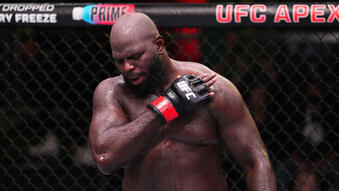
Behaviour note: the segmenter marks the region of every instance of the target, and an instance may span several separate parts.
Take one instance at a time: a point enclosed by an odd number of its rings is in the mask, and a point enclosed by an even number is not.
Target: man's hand
[[[169,122],[175,119],[181,115],[190,111],[197,107],[199,105],[204,104],[209,102],[211,97],[214,95],[214,92],[210,91],[210,87],[216,82],[216,74],[210,75],[204,75],[197,77],[190,75],[186,75],[182,76],[175,80],[169,88],[158,98],[148,105],[153,109],[160,115],[164,124]]]
[[[216,76],[218,74],[214,73],[212,74],[204,74],[197,77],[200,78],[205,82],[205,86],[209,89],[209,94],[210,98],[214,96],[214,92],[212,86],[217,81]]]

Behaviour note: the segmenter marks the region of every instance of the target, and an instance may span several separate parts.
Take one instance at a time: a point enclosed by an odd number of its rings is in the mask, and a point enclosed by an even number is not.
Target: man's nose
[[[123,67],[124,71],[124,72],[128,72],[132,71],[135,67],[132,63],[126,60],[124,62],[124,69]]]

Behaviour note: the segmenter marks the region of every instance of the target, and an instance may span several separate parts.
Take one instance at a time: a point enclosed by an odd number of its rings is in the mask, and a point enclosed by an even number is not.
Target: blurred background
[[[160,32],[165,38],[167,48],[171,57],[175,59],[200,62],[229,79],[238,87],[255,120],[262,137],[268,149],[277,179],[279,190],[339,190],[339,130],[338,125],[339,97],[339,74],[338,54],[339,31],[336,26],[299,28],[247,27],[236,28],[218,27],[161,27]],[[123,172],[119,171],[110,176],[104,176],[95,168],[88,144],[88,132],[92,110],[92,98],[94,90],[100,81],[118,74],[114,67],[109,44],[110,27],[72,27],[0,26],[0,88],[0,175],[1,179],[0,190],[121,190],[121,180]],[[225,153],[223,166],[230,190],[247,190],[242,171]],[[198,3],[208,3],[202,0]]]

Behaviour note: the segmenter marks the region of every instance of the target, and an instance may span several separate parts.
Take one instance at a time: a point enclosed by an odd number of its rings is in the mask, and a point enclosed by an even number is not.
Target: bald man
[[[112,27],[110,37],[110,43],[116,67],[122,74],[102,81],[95,90],[93,101],[93,114],[90,128],[89,137],[94,158],[99,169],[105,174],[110,174],[116,170],[124,168],[123,191],[224,191],[228,189],[221,165],[223,148],[226,147],[227,152],[242,168],[245,174],[248,190],[269,191],[276,190],[275,180],[267,152],[255,124],[238,91],[232,83],[203,65],[198,63],[173,60],[168,56],[163,38],[150,18],[142,13],[134,13],[121,16]]]

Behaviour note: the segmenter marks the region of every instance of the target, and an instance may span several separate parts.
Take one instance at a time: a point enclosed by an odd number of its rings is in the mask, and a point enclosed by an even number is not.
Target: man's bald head
[[[111,30],[110,37],[110,43],[112,48],[115,47],[124,46],[126,42],[127,43],[135,40],[135,42],[140,41],[147,40],[151,40],[157,35],[159,35],[159,32],[156,26],[152,20],[146,15],[142,13],[128,13],[119,17],[114,24]]]

